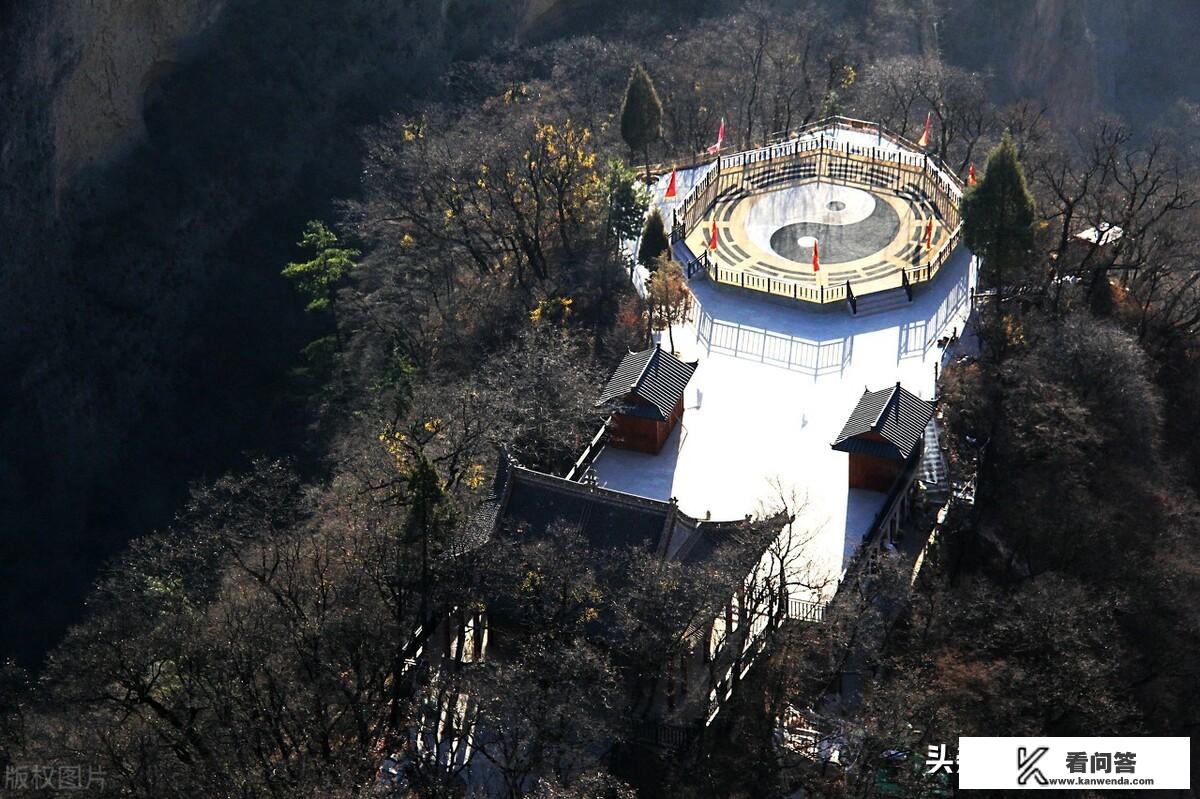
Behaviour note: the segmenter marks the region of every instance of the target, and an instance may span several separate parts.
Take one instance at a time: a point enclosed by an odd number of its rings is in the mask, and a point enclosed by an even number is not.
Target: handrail
[[[654,743],[666,749],[679,749],[687,746],[693,737],[693,730],[689,726],[660,723],[654,726]]]
[[[723,166],[774,160],[774,156],[764,159],[761,154],[768,151],[776,151],[780,154],[793,154],[811,150],[811,141],[802,147],[805,138],[818,131],[831,130],[850,130],[874,132],[880,144],[884,139],[906,152],[891,153],[878,147],[872,148],[874,157],[884,156],[884,160],[906,161],[914,167],[918,162],[936,167],[932,170],[938,177],[943,178],[960,200],[965,187],[953,170],[938,156],[923,152],[917,144],[888,130],[878,123],[840,116],[831,116],[808,124],[787,135],[786,140],[778,141],[773,138],[780,133],[772,134],[765,146],[726,155],[718,155],[716,159],[699,159],[692,168],[715,162],[718,173]],[[681,208],[695,192],[698,186],[694,186],[681,202]],[[842,146],[845,150],[857,152],[860,148],[847,143]],[[838,149],[836,143],[831,143],[831,149]],[[790,148],[793,152],[785,153]]]
[[[870,527],[864,536],[863,543],[873,542],[883,525],[890,517],[911,483],[908,478],[915,468],[918,450],[914,450],[905,463],[890,489],[884,504],[875,516]]]
[[[803,127],[788,141],[715,158],[711,167],[673,210],[672,241],[685,240],[724,195],[772,191],[770,177],[782,170],[795,170],[794,176],[803,179],[828,177],[847,184],[859,184],[873,190],[887,189],[922,199],[952,233],[924,264],[901,268],[900,284],[911,297],[911,284],[932,280],[958,244],[961,230],[960,203],[963,184],[937,157],[914,151],[917,146],[869,122],[842,117],[832,117]],[[705,257],[704,269],[712,281],[820,304],[849,300],[855,313],[856,305],[850,285],[825,288],[786,278],[760,276],[740,270],[724,269]],[[871,130],[906,149],[872,147],[810,134],[831,129]]]
[[[806,621],[819,623],[824,621],[828,608],[828,602],[819,602],[789,597],[787,601],[787,618],[793,620]]]
[[[891,143],[911,151],[923,150],[917,143],[891,131],[878,122],[836,115],[832,115],[821,120],[814,121],[800,127],[793,132],[778,131],[768,136],[768,145],[802,137],[818,130],[830,128],[874,132],[880,141],[885,139]],[[925,157],[931,160],[957,183],[960,195],[965,187],[962,182],[945,161],[939,156],[923,153]]]
[[[565,478],[570,481],[577,481],[582,478],[587,469],[599,455],[598,449],[602,447],[610,428],[611,416],[602,423],[600,428],[577,459]]]

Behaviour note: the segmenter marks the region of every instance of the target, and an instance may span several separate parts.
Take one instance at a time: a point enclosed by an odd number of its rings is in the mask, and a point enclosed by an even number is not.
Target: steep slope
[[[1035,98],[1043,101],[1054,116],[1068,125],[1081,124],[1098,112],[1112,112],[1143,123],[1153,120],[1179,98],[1200,99],[1200,54],[1192,44],[1200,34],[1200,15],[1188,0],[1017,0],[999,4],[977,0],[944,0],[933,13],[939,17],[938,42],[946,59],[973,69],[992,73],[996,89],[1002,96]]]
[[[525,18],[524,3],[471,0],[188,0],[178,3],[115,0],[5,5],[0,13],[0,104],[16,113],[0,115],[0,344],[0,614],[11,623],[0,652],[34,660],[68,623],[98,563],[131,537],[166,522],[190,482],[234,466],[241,451],[288,452],[302,439],[304,420],[286,398],[286,374],[299,349],[320,331],[278,273],[305,218],[328,215],[331,197],[352,194],[358,179],[358,127],[427,88],[450,60],[510,39]]]

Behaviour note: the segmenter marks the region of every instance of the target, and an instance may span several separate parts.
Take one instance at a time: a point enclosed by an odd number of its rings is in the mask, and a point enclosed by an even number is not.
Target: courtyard
[[[657,456],[606,447],[593,466],[600,486],[646,497],[677,500],[682,511],[697,518],[730,519],[767,511],[784,504],[797,512],[811,582],[834,587],[885,500],[883,493],[848,489],[846,454],[829,448],[865,389],[878,390],[898,382],[921,398],[932,398],[944,352],[938,340],[965,329],[976,268],[971,253],[960,247],[930,283],[920,286],[911,300],[877,312],[852,315],[841,306],[808,305],[714,284],[701,275],[690,282],[695,301],[690,321],[671,331],[680,358],[700,363],[685,393],[685,416]],[[670,338],[664,330],[659,340],[668,348]]]

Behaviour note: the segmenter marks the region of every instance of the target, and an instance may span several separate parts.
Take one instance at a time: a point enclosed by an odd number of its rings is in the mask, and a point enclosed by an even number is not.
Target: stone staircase
[[[903,287],[876,292],[857,297],[857,315],[861,316],[884,313],[905,307],[909,302],[908,297]]]
[[[943,502],[948,498],[951,489],[944,457],[940,447],[938,424],[936,415],[926,427],[924,433],[924,450],[922,460],[918,468],[918,478],[924,486],[926,497],[936,503]]]

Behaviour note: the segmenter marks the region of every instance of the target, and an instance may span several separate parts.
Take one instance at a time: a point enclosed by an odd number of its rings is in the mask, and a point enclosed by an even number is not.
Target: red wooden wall
[[[636,416],[614,413],[611,434],[611,442],[614,447],[653,454],[658,454],[672,431],[683,415],[683,401],[681,397],[669,418],[662,421]],[[637,401],[631,398],[626,401]]]

